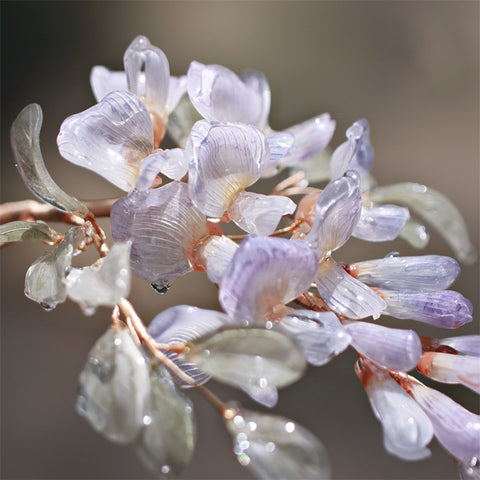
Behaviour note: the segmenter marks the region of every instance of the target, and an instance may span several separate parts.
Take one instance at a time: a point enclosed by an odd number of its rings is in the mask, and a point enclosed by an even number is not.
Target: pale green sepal
[[[11,143],[16,161],[16,165],[27,187],[38,197],[45,202],[50,204],[59,210],[79,216],[83,218],[87,216],[89,210],[83,204],[63,191],[53,180],[47,170],[41,153],[39,136],[43,120],[42,108],[37,104],[30,104],[21,111],[13,123],[11,129]]]
[[[0,225],[0,243],[7,242],[16,242],[28,240],[40,240],[52,246],[61,236],[47,225],[44,221],[15,221]]]
[[[168,134],[176,143],[180,148],[185,148],[187,140],[193,125],[203,118],[192,105],[188,96],[185,93],[182,97],[176,107],[170,114],[168,119],[167,130]]]

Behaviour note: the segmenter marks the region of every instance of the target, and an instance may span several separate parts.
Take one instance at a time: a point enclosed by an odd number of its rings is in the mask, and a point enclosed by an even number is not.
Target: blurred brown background
[[[63,119],[94,104],[88,81],[91,66],[100,64],[121,70],[124,50],[137,34],[145,34],[168,55],[173,75],[183,75],[191,60],[226,65],[239,73],[248,68],[264,71],[272,89],[271,127],[282,129],[327,110],[338,121],[333,146],[345,140],[344,131],[357,117],[369,118],[376,155],[374,173],[381,184],[414,180],[438,189],[452,199],[465,216],[474,244],[478,247],[479,192],[479,2],[442,2],[188,2],[1,2],[2,202],[32,198],[14,169],[7,131],[16,114],[29,102],[38,102],[44,109],[42,149],[51,175],[68,193],[87,200],[122,195],[104,180],[61,159],[56,149],[56,134]],[[1,348],[1,451],[2,479],[128,479],[151,478],[131,449],[105,442],[73,410],[77,378],[90,348],[109,323],[109,311],[101,308],[94,317],[85,318],[76,306],[67,303],[48,313],[22,296],[25,270],[46,248],[30,243],[2,249]],[[324,442],[331,459],[334,479],[438,479],[457,478],[453,463],[434,441],[431,459],[415,463],[401,462],[383,451],[380,425],[374,418],[362,388],[353,371],[355,355],[350,350],[324,368],[310,369],[305,379],[281,392],[277,413],[294,418],[312,430]],[[199,395],[193,395],[198,416],[198,443],[193,461],[181,477],[187,479],[251,478],[232,458],[230,441],[213,409]],[[190,274],[177,282],[167,296],[156,295],[147,284],[136,281],[131,296],[141,316],[147,321],[164,308],[181,302],[217,309],[216,290],[202,275]],[[401,242],[373,245],[354,241],[335,256],[340,259],[378,258],[395,249],[404,255],[416,253]],[[465,268],[454,287],[474,302],[474,322],[458,333],[478,333],[478,302],[479,264]],[[470,410],[478,411],[478,398],[463,388],[442,387]],[[421,334],[446,337],[455,334],[419,324],[391,320],[383,323],[416,328]],[[226,400],[236,398],[253,408],[244,395],[221,386],[213,387]],[[441,239],[434,233],[428,253],[451,254]]]

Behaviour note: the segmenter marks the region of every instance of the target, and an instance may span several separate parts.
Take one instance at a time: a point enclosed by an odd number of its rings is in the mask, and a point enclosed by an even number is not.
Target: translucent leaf
[[[70,299],[80,304],[82,309],[85,314],[89,315],[93,314],[97,306],[114,306],[119,302],[122,297],[127,297],[130,289],[130,243],[115,243],[108,255],[89,267],[72,269],[67,278],[67,293]]]
[[[134,443],[134,447],[137,453],[147,467],[161,478],[166,478],[172,476],[177,476],[190,461],[194,449],[196,434],[193,406],[189,399],[179,392],[165,371],[159,370],[152,372],[150,376],[151,386],[151,392],[148,400],[143,419],[144,426]]]
[[[87,420],[94,429],[112,441],[120,443],[128,443],[134,440],[144,424],[144,414],[150,394],[150,382],[148,369],[144,356],[127,329],[118,327],[111,327],[95,344],[89,353],[88,359],[79,379],[79,391],[76,404],[77,412]]]
[[[0,243],[7,242],[15,242],[29,240],[40,240],[47,244],[52,245],[59,239],[60,235],[52,229],[43,221],[15,221],[0,225]]]
[[[247,467],[258,479],[279,480],[285,480],[310,479],[314,480],[328,479],[330,470],[326,453],[322,445],[314,435],[302,426],[284,417],[262,414],[246,410],[239,410],[234,407],[226,412],[229,416],[226,421],[227,429],[232,437],[234,445],[234,452],[240,465]]]
[[[36,260],[29,268],[26,274],[25,285],[25,295],[32,300],[42,305],[45,309],[50,310],[56,307],[56,305],[65,301],[67,296],[66,283],[65,278],[71,266],[72,259],[78,248],[82,248],[86,238],[85,229],[82,227],[72,227],[65,235],[61,243],[56,247],[54,251],[43,256]]]
[[[11,143],[15,158],[17,167],[27,187],[39,198],[43,201],[50,204],[59,210],[74,214],[84,218],[88,213],[88,209],[76,199],[66,193],[55,183],[46,169],[40,148],[40,132],[43,120],[42,108],[37,104],[30,104],[23,109],[12,124],[11,133]]]
[[[399,203],[405,205],[432,225],[444,239],[453,251],[460,262],[468,265],[473,263],[477,257],[477,253],[470,241],[465,222],[461,214],[451,201],[438,191],[417,183],[406,182],[374,188],[368,195],[370,200],[377,203]]]
[[[195,363],[203,370],[211,375],[215,379],[232,386],[249,389],[253,387],[267,389],[274,387],[282,388],[296,381],[303,375],[306,365],[302,351],[290,338],[278,332],[261,329],[253,328],[251,329],[231,329],[222,331],[206,339],[195,341],[185,355],[186,359]]]

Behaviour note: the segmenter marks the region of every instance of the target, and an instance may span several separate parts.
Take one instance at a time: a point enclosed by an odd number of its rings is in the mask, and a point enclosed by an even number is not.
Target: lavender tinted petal
[[[153,151],[153,130],[150,115],[141,100],[131,93],[125,91],[110,93],[99,103],[83,112],[68,117],[62,124],[57,140],[58,145],[61,155],[72,163],[92,170],[123,190],[130,191],[133,187],[139,172],[141,161]]]
[[[225,236],[212,236],[208,240],[201,245],[197,251],[197,259],[205,264],[208,278],[211,282],[219,284],[233,257],[237,250],[238,246],[234,241]]]
[[[431,292],[401,292],[385,290],[380,291],[387,304],[387,307],[384,313],[400,319],[409,319],[416,320],[444,328],[457,328],[472,320],[472,306],[471,302],[456,291],[446,290]]]
[[[114,91],[122,91],[128,89],[126,75],[124,71],[112,71],[103,66],[94,66],[91,71],[90,76],[90,83],[95,99],[99,102],[108,94]]]
[[[169,82],[168,95],[165,107],[165,109],[168,114],[172,112],[176,108],[182,97],[186,94],[187,88],[187,77],[186,75],[179,77],[170,76]]]
[[[135,192],[118,200],[112,207],[111,215],[112,235],[115,241],[120,242],[132,239],[131,260],[132,273],[153,284],[156,289],[163,292],[168,288],[173,281],[189,271],[191,267],[186,253],[191,253],[197,241],[208,235],[208,230],[205,216],[195,208],[188,196],[187,185],[180,182],[172,182],[162,187],[142,192]]]
[[[408,371],[414,368],[420,359],[422,351],[421,343],[417,334],[412,330],[393,329],[376,324],[363,322],[349,322],[346,326],[347,331],[352,336],[351,344],[359,353],[381,367],[398,371]]]
[[[334,312],[353,319],[365,318],[371,316],[377,319],[386,307],[385,301],[370,288],[354,278],[332,260],[328,260],[320,263],[316,280],[317,289],[321,297]]]
[[[446,289],[455,281],[460,271],[460,267],[454,259],[444,256],[431,255],[412,257],[401,257],[394,255],[389,255],[383,259],[369,260],[353,264],[355,275],[361,281],[373,286],[393,290],[416,291],[433,291]]]
[[[467,355],[480,356],[480,335],[465,335],[463,336],[444,338],[439,341],[441,345],[445,345],[449,346],[453,348],[459,352]]]
[[[315,277],[318,261],[316,256],[304,242],[276,238],[260,237],[247,237],[241,244],[221,282],[219,297],[220,302],[225,311],[234,319],[252,321],[259,320],[273,313],[274,308],[291,301],[307,290]]]
[[[251,90],[257,93],[257,94],[261,99],[261,113],[255,125],[259,128],[263,130],[267,127],[268,117],[270,111],[271,99],[271,93],[267,79],[263,73],[254,71],[248,71],[240,76],[244,84]]]
[[[361,211],[360,218],[353,231],[351,236],[367,241],[378,242],[391,241],[398,237],[410,216],[407,208],[390,205],[381,205],[383,206],[369,208],[362,206]]]

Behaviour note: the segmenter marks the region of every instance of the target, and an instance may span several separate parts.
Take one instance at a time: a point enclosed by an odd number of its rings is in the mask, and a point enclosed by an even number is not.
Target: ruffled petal
[[[471,302],[456,291],[446,290],[431,292],[401,292],[378,289],[388,305],[384,313],[400,319],[409,319],[416,320],[434,325],[443,328],[457,328],[472,320],[472,306]]]
[[[382,259],[369,260],[352,264],[349,269],[356,278],[372,286],[393,290],[414,291],[428,291],[443,290],[449,288],[460,272],[460,267],[454,259],[444,256],[431,255],[412,257],[401,257],[397,255],[389,255]]]
[[[393,205],[384,205],[370,208],[362,206],[359,220],[352,233],[353,236],[362,240],[374,242],[379,242],[390,241],[396,239],[402,231],[406,223],[410,216],[409,212],[407,208]]]
[[[58,145],[61,155],[72,163],[91,170],[102,176],[115,185],[125,191],[130,191],[133,187],[139,172],[141,161],[153,151],[153,131],[149,113],[141,100],[131,93],[125,91],[110,93],[99,103],[83,112],[68,117],[62,124],[57,140]]]
[[[290,198],[283,196],[264,195],[251,192],[241,192],[228,210],[229,218],[235,222],[240,228],[249,233],[266,236],[274,232],[283,215],[291,214],[296,210],[296,205]]]
[[[158,114],[160,118],[164,118],[166,115],[165,109],[168,95],[170,80],[169,67],[168,61],[164,53],[158,48],[150,44],[149,40],[144,36],[137,36],[128,47],[124,55],[124,65],[129,90],[141,98],[150,110]]]
[[[172,182],[162,187],[142,192],[137,191],[118,200],[112,207],[111,213],[112,235],[116,243],[132,239],[131,260],[132,272],[150,283],[159,291],[164,293],[173,281],[189,271],[191,267],[188,259],[199,240],[209,234],[205,216],[195,208],[188,196],[187,185],[181,182]]]
[[[123,91],[128,89],[126,75],[124,71],[112,71],[103,66],[94,66],[91,71],[90,76],[90,83],[95,99],[99,102],[108,94],[114,91]]]
[[[351,336],[345,328],[340,322],[335,314],[331,312],[316,312],[309,310],[292,310],[289,314],[282,318],[277,322],[273,322],[273,328],[280,330],[293,338],[301,347],[308,362],[313,365],[318,366],[324,365],[347,348],[351,340]]]
[[[382,298],[373,290],[356,279],[345,271],[342,267],[338,265],[331,259],[320,263],[316,280],[317,290],[322,298],[333,311],[348,318],[357,319],[365,318],[371,316],[378,318],[385,308],[386,304]]]
[[[212,217],[221,217],[242,190],[256,181],[259,177],[269,157],[269,148],[265,135],[255,127],[241,124],[217,124],[211,125],[203,121],[196,123],[190,137],[190,143],[186,150],[192,154],[189,167],[189,191],[194,204],[205,214]]]
[[[265,237],[247,237],[241,244],[230,265],[222,278],[219,295],[219,301],[228,315],[237,320],[254,321],[264,319],[269,316],[275,316],[275,309],[293,300],[307,290],[314,279],[318,263],[317,257],[304,242]]]
[[[309,233],[305,236],[305,240],[317,253],[321,258],[325,256],[330,252],[341,247],[350,237],[360,217],[361,205],[361,198],[359,188],[359,177],[353,172],[349,172],[346,176],[329,183],[320,195],[317,201],[315,209],[315,220]]]
[[[362,355],[369,359],[380,367],[404,372],[414,369],[420,359],[422,352],[422,348],[420,339],[416,333],[412,330],[393,329],[376,324],[363,322],[350,322],[346,324],[346,329],[352,338],[351,345]]]

